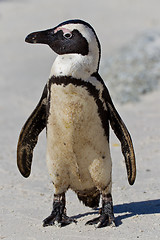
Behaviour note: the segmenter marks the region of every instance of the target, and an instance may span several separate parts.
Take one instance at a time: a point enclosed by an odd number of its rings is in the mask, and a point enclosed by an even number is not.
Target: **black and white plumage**
[[[26,42],[48,44],[58,55],[53,64],[49,80],[46,85],[39,103],[25,124],[21,131],[18,143],[17,152],[17,159],[18,167],[23,176],[27,177],[30,175],[33,151],[38,139],[39,134],[46,126],[47,130],[47,164],[50,176],[54,185],[54,191],[53,210],[50,216],[44,220],[43,226],[58,224],[59,225],[66,225],[75,220],[66,216],[65,201],[65,193],[69,188],[76,192],[78,197],[85,205],[93,208],[99,205],[100,196],[102,196],[102,209],[99,217],[88,222],[88,224],[97,224],[97,228],[109,225],[114,222],[113,208],[111,191],[112,185],[112,166],[109,145],[109,123],[120,141],[127,168],[128,180],[131,185],[134,183],[136,175],[135,155],[130,135],[125,125],[114,106],[108,91],[102,79],[98,73],[101,52],[100,48],[100,44],[94,29],[86,22],[79,20],[69,20],[52,29],[29,34],[26,38]]]

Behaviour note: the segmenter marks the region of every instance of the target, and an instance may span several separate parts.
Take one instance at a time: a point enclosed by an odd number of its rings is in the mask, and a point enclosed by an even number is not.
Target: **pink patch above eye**
[[[55,29],[54,32],[55,33],[61,30],[62,30],[64,34],[66,33],[70,33],[71,35],[71,31],[67,29],[62,27],[59,27]]]

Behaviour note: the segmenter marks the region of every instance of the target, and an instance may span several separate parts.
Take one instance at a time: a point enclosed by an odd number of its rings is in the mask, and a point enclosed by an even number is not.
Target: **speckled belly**
[[[66,86],[52,84],[50,91],[50,105],[47,128],[47,163],[50,175],[55,187],[57,193],[65,191],[70,187],[74,190],[81,190],[90,189],[94,187],[99,187],[99,185],[106,185],[110,179],[111,171],[111,164],[110,153],[107,138],[102,127],[101,120],[98,114],[98,108],[94,100],[93,96],[91,96],[85,88],[80,86],[76,87],[74,85],[70,84]]]

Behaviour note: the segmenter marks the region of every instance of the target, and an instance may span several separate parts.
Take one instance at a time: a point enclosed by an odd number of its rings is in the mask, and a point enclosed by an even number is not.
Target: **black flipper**
[[[31,170],[32,159],[33,153],[34,148],[38,140],[38,137],[40,133],[46,126],[46,109],[47,89],[47,85],[46,85],[43,92],[42,96],[38,104],[24,125],[20,133],[20,134],[17,147],[17,163],[19,170],[24,177],[29,177]]]
[[[104,90],[102,96],[105,101],[107,109],[108,109],[109,113],[109,120],[112,128],[117,137],[121,143],[121,146],[122,152],[124,156],[127,170],[128,180],[130,185],[133,185],[135,181],[136,175],[136,168],[135,155],[132,140],[130,134],[127,129],[123,121],[116,110],[112,101],[109,93],[108,90],[100,76],[98,75],[99,80],[103,83],[104,86]]]

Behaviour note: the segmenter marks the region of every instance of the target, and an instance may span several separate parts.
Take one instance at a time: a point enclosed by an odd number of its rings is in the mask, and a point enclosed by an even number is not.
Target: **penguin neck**
[[[80,54],[70,54],[58,55],[54,62],[52,67],[51,70],[50,76],[51,78],[54,74],[55,77],[65,76],[69,76],[77,79],[81,79],[86,80],[94,73],[98,71],[99,57],[99,53],[95,54],[91,54],[91,52],[89,52],[89,54],[84,56]]]

